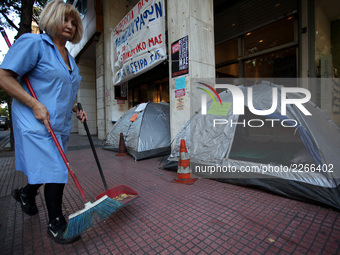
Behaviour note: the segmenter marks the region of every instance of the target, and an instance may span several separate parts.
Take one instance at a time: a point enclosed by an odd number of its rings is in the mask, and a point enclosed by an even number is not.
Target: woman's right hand
[[[51,132],[50,123],[50,118],[49,113],[46,107],[41,103],[37,100],[32,97],[32,100],[34,100],[34,102],[32,102],[31,108],[32,108],[35,118],[38,120],[43,124],[44,124],[48,132]]]

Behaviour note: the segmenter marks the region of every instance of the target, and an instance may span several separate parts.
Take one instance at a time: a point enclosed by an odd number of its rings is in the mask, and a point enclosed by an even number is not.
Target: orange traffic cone
[[[123,133],[120,133],[120,138],[119,143],[118,154],[115,155],[120,156],[124,156],[128,154],[127,151],[125,144],[124,137],[123,138]]]
[[[175,178],[175,181],[181,183],[188,184],[192,184],[196,179],[197,178],[193,178],[192,173],[190,166],[190,160],[188,155],[186,146],[185,141],[184,139],[181,139],[180,148],[180,157],[178,163],[177,178]]]

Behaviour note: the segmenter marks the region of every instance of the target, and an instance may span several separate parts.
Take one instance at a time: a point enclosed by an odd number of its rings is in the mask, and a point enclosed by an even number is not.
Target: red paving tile
[[[340,212],[327,208],[296,201],[254,189],[237,186],[206,179],[198,179],[192,186],[174,182],[175,172],[160,169],[161,158],[136,161],[130,156],[118,157],[115,152],[107,151],[97,147],[97,153],[110,188],[122,184],[128,185],[140,193],[140,197],[121,209],[104,221],[98,222],[88,231],[82,234],[82,238],[79,242],[69,245],[58,245],[46,236],[47,216],[42,189],[37,198],[39,214],[32,217],[23,214],[19,204],[10,197],[11,189],[24,185],[26,181],[25,176],[19,172],[14,171],[14,156],[0,157],[0,203],[5,206],[0,212],[0,242],[1,254],[340,254]],[[67,157],[89,200],[94,201],[96,195],[104,191],[98,170],[86,137],[72,134]],[[83,208],[83,202],[71,178],[66,186],[63,204],[66,215]],[[101,142],[95,139],[97,145]]]

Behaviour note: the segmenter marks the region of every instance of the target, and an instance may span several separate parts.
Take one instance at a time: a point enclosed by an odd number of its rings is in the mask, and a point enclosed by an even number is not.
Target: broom
[[[83,190],[80,185],[74,173],[70,168],[69,163],[63,150],[60,145],[58,140],[49,122],[49,126],[51,131],[50,133],[63,160],[73,180],[83,199],[85,203],[85,208],[74,213],[69,216],[69,221],[64,236],[65,239],[71,238],[75,236],[79,235],[87,230],[92,227],[93,223],[93,218],[96,214],[100,220],[104,220],[117,210],[123,206],[122,203],[108,197],[109,196],[104,196],[93,203],[89,202],[86,197]],[[26,75],[24,75],[24,79],[27,86],[32,96],[37,100],[38,99]],[[0,31],[10,49],[11,44],[4,29],[0,26]]]

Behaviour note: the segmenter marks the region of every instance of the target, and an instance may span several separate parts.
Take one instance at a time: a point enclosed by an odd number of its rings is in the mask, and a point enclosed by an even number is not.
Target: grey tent
[[[138,105],[132,108],[128,111],[115,123],[110,131],[102,148],[109,150],[118,151],[119,147],[120,133],[123,133],[125,143],[128,153],[134,157],[137,160],[171,154],[170,153],[171,149],[170,148],[171,141],[170,140],[170,125],[169,116],[170,112],[168,103],[155,103],[151,102]]]
[[[245,115],[234,115],[231,107],[226,117],[209,114],[203,115],[198,110],[183,127],[175,138],[171,153],[163,168],[168,169],[176,168],[179,155],[180,140],[185,138],[192,169],[194,175],[211,178],[230,183],[261,188],[293,199],[325,205],[340,209],[340,129],[315,105],[311,102],[307,102],[303,106],[313,115],[309,116],[303,114],[295,105],[287,105],[287,112],[285,116],[281,115],[279,103],[274,113],[266,116],[253,115],[249,110],[245,99]],[[282,87],[268,82],[264,82],[260,84],[252,86],[254,109],[269,109],[272,105],[272,88],[278,88],[278,95],[280,99]],[[232,93],[225,91],[219,94],[222,102],[232,104]],[[211,125],[215,119],[224,119],[225,125]],[[292,98],[300,98],[300,94],[292,93],[286,95]],[[214,102],[208,102],[207,108],[211,107]],[[245,92],[247,88],[243,86],[238,87]],[[236,123],[233,127],[230,123]]]

